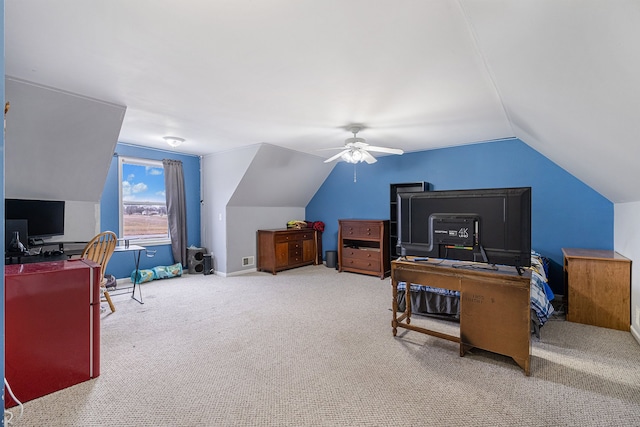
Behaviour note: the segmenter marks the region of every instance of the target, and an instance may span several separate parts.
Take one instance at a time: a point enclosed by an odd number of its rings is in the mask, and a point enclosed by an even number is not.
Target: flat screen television
[[[513,266],[519,269],[530,266],[531,252],[531,187],[520,187],[518,188],[505,188],[399,193],[397,197],[398,238],[396,246],[398,253],[404,256],[413,256],[479,262],[495,265],[504,265]]]
[[[27,220],[28,240],[64,235],[65,205],[65,201],[36,200],[24,199],[5,199],[5,220],[13,220],[22,219]]]

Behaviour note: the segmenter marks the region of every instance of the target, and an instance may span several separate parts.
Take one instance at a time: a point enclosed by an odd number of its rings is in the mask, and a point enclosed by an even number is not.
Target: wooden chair
[[[104,277],[106,267],[116,247],[117,237],[115,233],[111,231],[105,231],[95,236],[85,247],[82,253],[81,257],[95,262],[101,266],[100,281],[101,293],[105,298],[100,300],[103,301],[108,302],[111,312],[115,312],[116,309],[106,288],[106,280]]]

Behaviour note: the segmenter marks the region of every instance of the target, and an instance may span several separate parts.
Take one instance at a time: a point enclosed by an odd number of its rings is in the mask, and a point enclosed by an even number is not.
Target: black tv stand
[[[18,264],[27,264],[44,262],[55,261],[62,261],[70,259],[71,255],[63,254],[47,254],[49,255],[42,254],[32,255],[21,253],[14,253],[7,252],[5,255],[5,265]]]
[[[44,246],[45,244],[44,240],[39,238],[28,238],[28,243],[29,247],[33,247]]]
[[[79,242],[75,241],[63,242],[53,242],[47,243],[40,239],[29,239],[30,252],[25,253],[15,252],[5,252],[5,264],[25,264],[43,262],[68,260],[72,257],[81,255],[87,242]],[[33,249],[39,248],[40,250],[34,253]],[[37,244],[31,244],[37,241]]]

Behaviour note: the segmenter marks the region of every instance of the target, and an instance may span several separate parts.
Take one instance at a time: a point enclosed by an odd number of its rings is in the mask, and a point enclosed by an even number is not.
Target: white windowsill
[[[133,240],[129,240],[129,244],[132,245],[137,245],[146,247],[151,246],[168,245],[172,244],[170,239],[131,239]]]

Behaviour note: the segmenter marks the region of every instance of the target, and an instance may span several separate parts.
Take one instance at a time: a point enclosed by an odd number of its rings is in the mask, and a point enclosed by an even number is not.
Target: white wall
[[[622,255],[632,260],[631,308],[631,332],[640,344],[640,202],[631,202],[629,203],[619,203],[614,205],[614,249]]]
[[[54,237],[47,241],[56,242],[54,241],[77,242],[86,242],[100,232],[100,204],[92,202],[65,201],[65,232],[64,236]]]
[[[202,236],[202,244],[212,255],[213,267],[216,273],[227,274],[227,217],[226,206],[256,153],[258,146],[250,146],[245,148],[203,157],[202,162],[202,194],[203,200],[201,212]]]
[[[213,267],[217,275],[225,275],[255,270],[257,264],[242,266],[242,258],[252,256],[257,260],[256,233],[258,229],[285,228],[288,220],[305,220],[305,207],[336,164],[325,164],[322,158],[268,144],[258,144],[203,157],[202,178],[203,200],[201,215],[202,224],[202,244],[212,255]]]
[[[228,235],[232,236],[227,243],[227,264],[229,272],[239,272],[243,270],[254,271],[257,266],[257,230],[264,229],[285,229],[287,221],[296,219],[304,220],[305,212],[305,207],[227,207],[228,229],[234,231]],[[253,256],[256,264],[247,267],[242,266],[242,257]]]
[[[125,113],[126,107],[113,104],[52,88],[44,87],[33,83],[6,77],[6,99],[11,102],[11,109],[6,121],[5,150],[5,180],[6,196],[15,198],[99,202],[105,183]]]
[[[100,232],[100,200],[125,112],[126,107],[113,104],[18,79],[6,77],[6,98],[11,104],[11,110],[6,119],[5,152],[5,198],[56,200],[65,200],[65,235],[47,239],[47,242],[71,241],[86,242]]]

